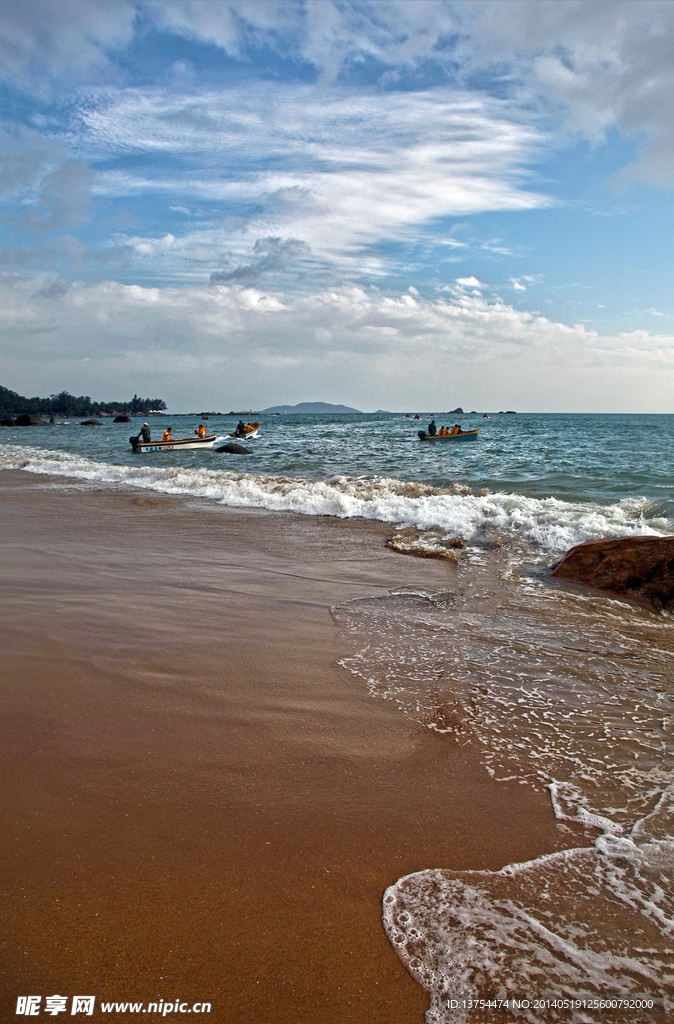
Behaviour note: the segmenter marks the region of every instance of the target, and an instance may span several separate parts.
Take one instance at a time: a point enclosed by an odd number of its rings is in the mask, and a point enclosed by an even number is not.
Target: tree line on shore
[[[147,415],[150,411],[167,409],[165,402],[158,398],[140,398],[137,394],[129,401],[96,402],[88,396],[74,396],[66,391],[44,398],[36,397],[28,398],[0,385],[0,417],[13,416],[23,413],[38,415],[74,417],[110,414]]]

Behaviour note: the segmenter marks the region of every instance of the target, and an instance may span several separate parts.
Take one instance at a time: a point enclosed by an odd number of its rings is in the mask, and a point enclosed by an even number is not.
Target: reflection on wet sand
[[[373,700],[358,680],[335,664],[352,650],[330,618],[329,606],[362,597],[386,597],[391,589],[454,589],[457,572],[447,563],[406,558],[385,549],[389,528],[379,524],[225,509],[167,496],[79,489],[70,480],[2,472],[0,490],[3,531],[0,629],[3,785],[0,794],[0,863],[3,897],[1,1020],[14,1019],[18,994],[91,993],[104,1000],[210,1000],[214,1023],[351,1024],[421,1024],[426,994],[400,966],[381,927],[381,893],[394,880],[431,864],[492,870],[573,843],[573,835],[557,833],[548,798],[516,783],[496,785],[482,769],[472,747],[447,748],[446,737],[412,722],[388,702]]]

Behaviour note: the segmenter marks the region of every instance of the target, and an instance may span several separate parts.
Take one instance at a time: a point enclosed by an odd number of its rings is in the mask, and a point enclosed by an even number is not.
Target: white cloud
[[[86,220],[91,202],[91,191],[94,175],[84,160],[67,158],[67,148],[61,140],[43,138],[39,133],[24,126],[8,126],[0,129],[0,201],[10,204],[5,219],[14,225],[21,225],[36,233],[57,230]]]
[[[209,267],[224,272],[247,260],[258,239],[272,236],[293,237],[307,244],[318,261],[342,261],[342,271],[356,271],[353,254],[380,241],[412,237],[440,218],[494,210],[523,210],[549,205],[550,199],[523,186],[528,174],[527,165],[536,159],[546,140],[533,124],[516,116],[509,105],[481,96],[434,91],[410,93],[358,94],[335,90],[267,85],[256,89],[210,92],[186,98],[152,90],[127,90],[108,93],[82,111],[78,153],[90,161],[126,153],[143,153],[165,158],[164,173],[157,177],[155,162],[131,172],[103,171],[97,176],[97,194],[105,196],[165,194],[173,206],[202,201],[223,203],[235,215],[244,210],[240,225],[228,224],[226,248],[233,250],[233,267]],[[223,247],[223,226],[215,224],[191,232],[189,243],[219,254]],[[175,156],[197,163],[197,173],[176,170]],[[451,229],[448,245],[462,246],[450,236],[464,226],[460,224]]]
[[[240,56],[247,43],[277,46],[313,64],[327,80],[334,80],[349,62],[370,58],[391,66],[408,64],[432,54],[441,38],[459,28],[460,18],[453,5],[442,0],[377,0],[373,2],[335,2],[327,0],[232,0],[215,3],[195,3],[188,0],[146,0],[146,8],[162,29],[220,47],[232,55]]]
[[[26,196],[39,182],[53,165],[63,161],[66,154],[64,145],[57,141],[44,139],[38,132],[24,126],[7,126],[0,129],[0,197],[4,200]]]
[[[486,300],[470,278],[457,285],[457,295],[427,300],[409,291],[394,297],[370,288],[344,286],[298,296],[228,285],[205,288],[145,288],[108,282],[50,290],[48,280],[33,283],[4,281],[0,286],[0,333],[8,386],[53,390],[61,386],[100,393],[100,380],[126,388],[144,380],[153,392],[161,390],[175,409],[207,401],[230,407],[240,400],[254,407],[272,404],[277,398],[299,401],[317,391],[358,406],[401,408],[441,405],[449,390],[464,406],[577,411],[674,411],[674,336],[638,331],[605,337],[581,325],[570,327],[496,300]]]
[[[471,74],[496,74],[501,87],[528,109],[542,101],[547,110],[563,114],[566,128],[597,140],[613,125],[636,138],[645,132],[651,139],[628,174],[653,183],[666,184],[674,180],[674,127],[669,113],[674,103],[674,77],[671,72],[674,6],[670,0],[535,0],[374,0],[220,0],[213,2],[179,0],[0,0],[0,75],[27,90],[45,93],[57,83],[68,86],[77,81],[121,82],[127,72],[115,59],[149,23],[162,31],[218,47],[244,61],[251,46],[275,50],[284,58],[313,65],[324,83],[335,82],[366,60],[378,64],[381,84],[392,84],[432,63],[451,80],[469,83]],[[171,70],[175,84],[188,89],[196,73],[188,61],[177,60]]]
[[[0,77],[29,91],[48,94],[53,80],[69,83],[82,81],[84,76],[110,81],[119,79],[119,74],[110,56],[110,51],[126,46],[133,38],[138,5],[129,0],[22,0],[0,0]]]
[[[538,96],[562,110],[567,128],[591,139],[601,139],[611,125],[636,138],[645,132],[651,139],[628,174],[657,185],[674,182],[674,127],[670,114],[674,101],[674,80],[671,55],[674,38],[674,4],[669,0],[585,0],[563,3],[552,0],[510,0],[506,3],[479,1],[469,8],[472,18],[471,33],[465,47],[466,68],[506,66],[521,85],[522,98]]]

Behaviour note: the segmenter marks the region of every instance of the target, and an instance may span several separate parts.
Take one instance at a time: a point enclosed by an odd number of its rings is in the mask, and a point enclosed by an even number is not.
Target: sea
[[[665,1022],[674,1012],[674,620],[669,613],[650,610],[611,594],[555,582],[549,570],[574,544],[599,537],[674,536],[674,415],[435,414],[436,424],[480,429],[476,442],[422,444],[416,433],[428,424],[429,414],[255,415],[261,430],[246,456],[218,452],[239,418],[212,416],[205,425],[218,436],[213,450],[133,454],[128,438],[143,422],[83,427],[78,419],[38,428],[0,428],[0,467],[61,478],[68,486],[156,491],[239,508],[260,508],[304,515],[379,520],[405,532],[417,554],[431,555],[451,542],[458,560],[446,569],[455,581],[444,590],[400,590],[338,605],[331,611],[352,652],[339,663],[377,700],[393,701],[401,714],[442,736],[447,745],[473,745],[491,778],[534,788],[549,802],[560,834],[560,851],[525,863],[504,865],[499,871],[448,871],[438,864],[400,879],[383,893],[383,926],[398,957],[429,995],[428,1024],[488,1021]],[[193,436],[200,418],[150,419],[153,439],[171,422],[175,437]]]

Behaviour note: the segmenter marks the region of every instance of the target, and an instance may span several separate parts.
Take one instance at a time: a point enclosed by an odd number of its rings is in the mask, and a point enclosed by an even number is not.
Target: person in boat
[[[172,439],[172,427],[167,427],[162,436],[162,442],[170,442]]]
[[[427,432],[429,436],[437,436],[437,428],[433,417],[428,425]]]
[[[246,431],[246,428],[243,420],[240,420],[237,426],[236,430],[236,434],[240,436],[244,435]]]
[[[204,425],[200,424],[199,428],[197,429],[196,433],[199,438],[204,438],[206,435],[206,429]]]
[[[461,425],[455,424],[451,430],[451,434],[452,436],[460,434],[462,430],[460,426]]]
[[[145,422],[142,427],[140,433],[140,437],[143,442],[150,442],[151,438],[150,428],[147,422]]]

